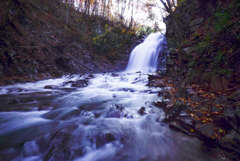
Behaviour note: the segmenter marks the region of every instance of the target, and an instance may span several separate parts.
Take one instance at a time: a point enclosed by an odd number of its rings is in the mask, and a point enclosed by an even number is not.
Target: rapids
[[[148,81],[147,74],[141,73],[134,73],[129,71],[142,70],[146,72],[156,70],[156,65],[151,65],[147,63],[143,70],[136,63],[136,68],[132,67],[132,61],[125,72],[119,73],[92,74],[82,75],[65,76],[61,78],[28,83],[10,85],[0,87],[0,160],[27,161],[64,161],[68,160],[81,161],[138,161],[142,160],[151,161],[181,161],[192,160],[196,161],[215,160],[228,160],[222,156],[222,151],[216,148],[212,149],[206,146],[199,140],[169,129],[168,125],[161,121],[164,117],[164,113],[161,109],[154,106],[153,102],[163,98],[156,96],[160,88],[154,88],[147,86]],[[160,37],[156,38],[154,34],[156,45],[155,54],[160,50],[158,48],[162,41]],[[153,40],[146,45],[151,45]]]

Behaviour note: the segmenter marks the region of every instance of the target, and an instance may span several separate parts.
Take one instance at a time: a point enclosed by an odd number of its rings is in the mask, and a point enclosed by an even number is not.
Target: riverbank
[[[169,127],[173,129],[198,138],[204,141],[205,144],[210,147],[220,147],[228,152],[229,156],[232,160],[239,160],[240,133],[239,125],[240,115],[240,90],[236,90],[236,91],[230,94],[226,94],[222,95],[215,92],[210,92],[202,89],[200,85],[196,84],[192,84],[188,86],[184,87],[181,86],[181,77],[172,77],[171,74],[158,74],[156,75],[149,75],[149,86],[154,87],[159,87],[163,88],[158,92],[158,95],[161,99],[153,104],[165,111],[165,117],[163,121],[169,124]]]

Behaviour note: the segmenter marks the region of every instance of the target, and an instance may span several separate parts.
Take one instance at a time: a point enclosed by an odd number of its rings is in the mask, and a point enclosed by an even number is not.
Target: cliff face
[[[85,15],[77,11],[58,0],[49,1],[45,0],[30,1],[26,0],[4,0],[0,2],[0,79],[0,84],[8,84],[57,77],[71,73],[79,73],[102,72],[123,69],[126,65],[129,53],[130,44],[133,44],[135,37],[135,33],[128,28],[98,17]],[[100,37],[98,32],[102,32]],[[123,34],[122,30],[126,31]]]
[[[168,72],[184,80],[181,86],[185,86],[189,84],[197,83],[207,90],[213,91],[219,93],[225,93],[232,92],[236,89],[240,82],[240,37],[239,22],[240,18],[238,10],[240,5],[240,2],[236,0],[214,0],[210,1],[184,0],[177,7],[174,12],[175,20],[169,16],[165,19],[167,30],[166,35],[168,42],[168,48],[170,52],[167,63]]]

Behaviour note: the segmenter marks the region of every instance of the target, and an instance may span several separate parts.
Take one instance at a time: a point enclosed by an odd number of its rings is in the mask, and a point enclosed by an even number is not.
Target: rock
[[[171,122],[169,126],[174,129],[179,130],[189,135],[195,135],[195,126],[196,122],[198,122],[195,118],[188,114],[184,112],[181,112],[174,122]]]
[[[215,135],[215,130],[220,128],[217,128],[219,127],[209,124],[197,124],[195,127],[197,136],[201,139],[205,141],[210,141],[215,140],[217,139]]]
[[[195,94],[195,93],[196,92],[191,89],[187,89],[186,92],[186,98],[189,98]]]
[[[239,112],[238,108],[236,111],[232,106],[228,105],[230,106],[226,106],[223,112],[223,116],[228,122],[232,127],[235,130],[240,133],[240,128],[239,124],[240,126],[239,119]]]
[[[9,102],[7,103],[9,104],[17,104],[19,102],[15,99],[13,99]]]
[[[228,123],[228,122],[223,116],[219,115],[214,115],[213,118],[213,123],[220,127],[224,128],[226,130],[232,129],[231,125]]]
[[[204,99],[202,98],[197,95],[194,95],[190,97],[191,100],[196,102],[200,102]]]
[[[221,112],[221,109],[213,105],[212,104],[210,111],[212,113],[217,113]]]
[[[240,137],[239,133],[235,132],[237,131],[231,130],[227,133],[229,134],[227,134],[223,137],[221,139],[218,143],[222,148],[230,150],[235,152],[239,154],[240,152],[240,148],[239,150],[240,144]]]
[[[106,117],[107,118],[119,118],[124,116],[122,112],[119,110],[112,110],[109,112],[108,113]]]
[[[153,74],[150,75],[149,73],[148,78],[149,82],[155,79],[161,79],[162,78],[161,75],[151,75]]]
[[[145,112],[145,107],[141,107],[139,111],[137,112],[141,115],[147,114]]]
[[[172,121],[176,119],[176,117],[178,117],[181,112],[183,112],[187,111],[187,106],[183,104],[183,102],[179,100],[177,100],[174,105],[167,109],[164,109],[166,115],[165,117],[165,121]]]
[[[228,80],[221,76],[217,74],[216,74],[211,77],[211,81],[210,85],[214,90],[218,92],[223,93],[229,89],[228,86],[230,82]]]
[[[240,101],[240,90],[238,90],[236,91],[229,96],[229,97],[231,100]]]
[[[211,81],[210,86],[215,90],[218,92],[223,93],[224,91],[222,84],[221,77],[220,75],[214,75],[211,77]]]
[[[201,25],[198,25],[190,27],[190,31],[191,33],[196,31],[199,27]]]
[[[183,63],[187,63],[188,62],[190,58],[190,54],[188,54],[185,50],[181,49],[179,51],[179,57],[178,55],[179,61],[181,61]],[[187,51],[188,51],[188,50],[187,49]]]
[[[53,110],[43,115],[42,116],[42,117],[53,120],[65,120],[75,116],[78,116],[80,114],[80,110],[76,108],[63,108],[59,109]]]
[[[56,85],[47,85],[43,88],[46,89],[58,89],[60,87]]]
[[[88,80],[86,79],[82,80],[78,80],[70,86],[74,87],[86,87],[88,84]]]
[[[188,47],[181,49],[185,51],[187,55],[190,55],[193,51],[197,49],[197,47],[193,46],[192,47]]]
[[[216,104],[224,104],[228,102],[228,99],[226,97],[219,95],[215,101],[213,102]]]
[[[159,100],[155,102],[154,101],[154,105],[160,108],[165,109],[166,108],[168,104],[166,100]]]
[[[192,27],[198,25],[202,23],[204,19],[203,17],[199,17],[201,18],[197,18],[193,20],[192,20],[189,26]]]
[[[206,99],[204,100],[203,100],[202,104],[196,107],[196,109],[201,111],[204,112],[210,112],[212,104],[211,100]]]
[[[165,99],[171,99],[172,97],[172,95],[171,94],[167,92],[168,93],[164,93],[162,97]]]
[[[186,98],[187,97],[186,94],[186,89],[183,87],[179,87],[179,88],[175,96],[177,98],[182,97]]]

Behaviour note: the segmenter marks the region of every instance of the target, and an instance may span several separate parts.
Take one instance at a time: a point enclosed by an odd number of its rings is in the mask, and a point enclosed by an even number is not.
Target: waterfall
[[[164,62],[165,59],[160,57],[162,56],[160,55],[159,55],[166,47],[166,40],[164,36],[161,32],[157,32],[159,33],[153,33],[148,36],[142,43],[135,47],[131,53],[128,64],[126,70],[126,72],[135,72],[140,71],[145,73],[150,72],[154,72],[156,71],[158,67],[159,61],[160,60]]]

